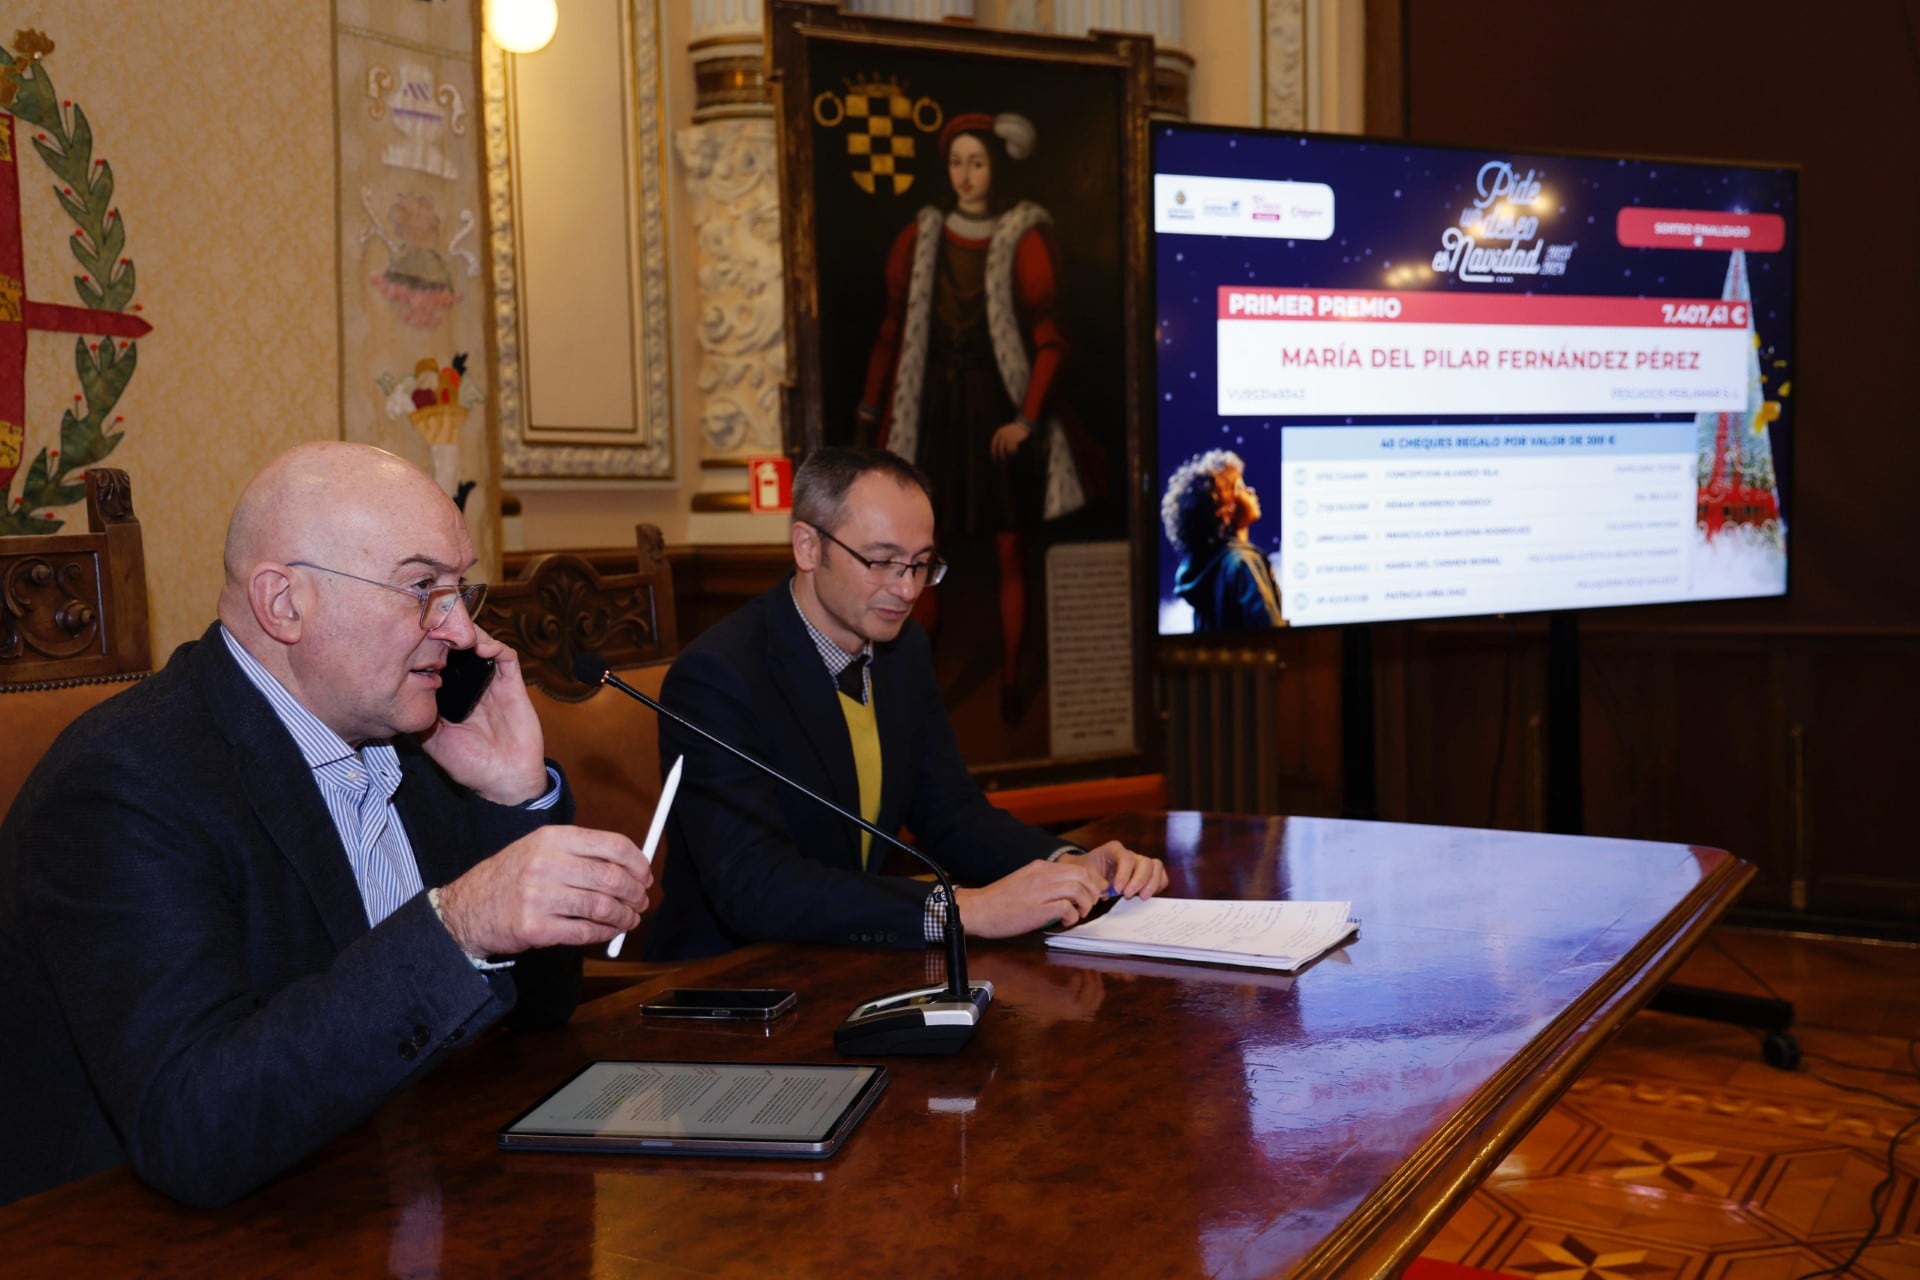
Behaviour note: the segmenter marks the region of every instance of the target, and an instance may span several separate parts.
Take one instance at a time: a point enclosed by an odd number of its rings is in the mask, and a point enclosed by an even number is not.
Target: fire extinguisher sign
[[[786,456],[748,459],[750,511],[754,513],[780,513],[790,510],[792,502],[792,463]]]

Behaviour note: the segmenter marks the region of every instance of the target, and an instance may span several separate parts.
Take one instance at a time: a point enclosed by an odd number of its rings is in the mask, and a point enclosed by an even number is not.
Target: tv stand
[[[1563,611],[1549,615],[1547,718],[1547,831],[1562,834],[1584,835],[1584,803],[1581,762],[1580,672],[1578,613]],[[1374,714],[1371,632],[1367,623],[1343,627],[1341,690],[1344,818],[1375,819]],[[1793,1071],[1801,1062],[1801,1049],[1793,1033],[1794,1007],[1786,1000],[1669,983],[1646,1006],[1658,1011],[1762,1031],[1762,1057],[1770,1067]]]
[[[1579,636],[1577,613],[1564,611],[1550,614],[1547,705],[1547,830],[1560,834],[1583,834],[1584,821],[1581,767]],[[1791,1003],[1774,997],[1764,997],[1670,983],[1654,996],[1647,1008],[1683,1016],[1763,1031],[1762,1055],[1768,1066],[1791,1071],[1801,1062],[1801,1050],[1791,1030],[1795,1012]]]
[[[1801,1049],[1791,1030],[1794,1014],[1793,1004],[1784,1000],[1669,982],[1648,1003],[1647,1008],[1682,1016],[1763,1031],[1762,1056],[1767,1065],[1785,1071],[1795,1070],[1801,1060]]]

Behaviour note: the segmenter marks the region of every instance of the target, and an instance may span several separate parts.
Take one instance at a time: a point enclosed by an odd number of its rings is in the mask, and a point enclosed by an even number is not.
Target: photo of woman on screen
[[[1262,515],[1256,491],[1246,483],[1243,459],[1231,451],[1213,450],[1195,456],[1176,470],[1167,485],[1160,508],[1166,536],[1181,556],[1175,575],[1174,593],[1192,608],[1195,633],[1256,629],[1283,626],[1279,592],[1266,556],[1249,541],[1249,529]]]

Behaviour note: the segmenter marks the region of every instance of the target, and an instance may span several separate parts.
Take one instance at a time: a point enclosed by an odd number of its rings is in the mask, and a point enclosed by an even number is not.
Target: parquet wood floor
[[[1806,1058],[1799,1071],[1780,1072],[1762,1063],[1757,1032],[1643,1012],[1625,1028],[1430,1244],[1425,1256],[1534,1280],[1791,1280],[1845,1261],[1873,1220],[1868,1196],[1886,1174],[1889,1143],[1920,1111],[1920,1079],[1909,1057],[1909,1040],[1920,1033],[1920,947],[1814,938],[1722,928],[1687,961],[1678,982],[1761,994],[1734,957],[1797,1006],[1795,1032]],[[1847,1275],[1867,1280],[1920,1279],[1920,1126],[1901,1141],[1895,1180],[1879,1234]],[[1872,1088],[1884,1097],[1842,1090],[1836,1083]],[[1842,1063],[1890,1069],[1895,1075],[1850,1069]]]

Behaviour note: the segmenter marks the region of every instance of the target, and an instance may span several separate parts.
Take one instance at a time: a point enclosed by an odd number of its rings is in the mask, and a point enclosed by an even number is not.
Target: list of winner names
[[[1481,456],[1425,456],[1404,453],[1353,459],[1287,457],[1282,478],[1283,511],[1283,539],[1273,562],[1282,587],[1283,613],[1292,622],[1313,623],[1527,611],[1685,598],[1696,496],[1693,452],[1555,454],[1553,442],[1569,435],[1554,427],[1534,452],[1524,448]]]

